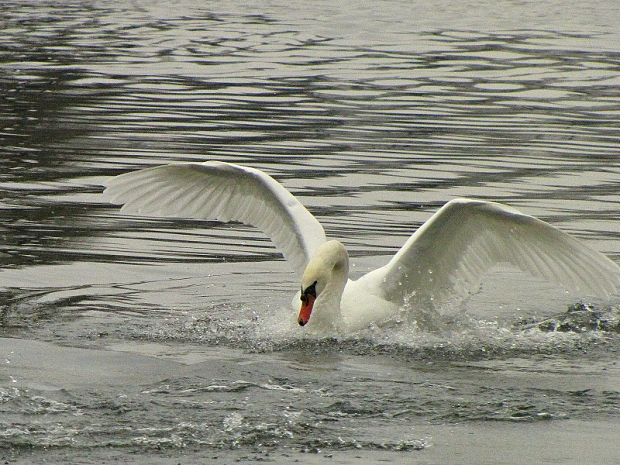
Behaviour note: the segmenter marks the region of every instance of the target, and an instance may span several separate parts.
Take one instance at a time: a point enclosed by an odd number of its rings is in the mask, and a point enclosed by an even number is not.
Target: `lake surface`
[[[323,224],[328,235],[347,244],[355,277],[386,263],[417,227],[452,197],[470,197],[504,202],[558,226],[620,263],[620,20],[613,0],[514,2],[453,1],[319,2],[181,2],[4,1],[0,6],[0,363],[0,458],[11,463],[226,463],[263,460],[310,463],[614,463],[620,455],[620,298],[603,301],[502,268],[493,269],[469,299],[443,303],[427,324],[372,328],[343,338],[308,338],[287,310],[299,283],[266,237],[251,227],[195,221],[123,216],[101,196],[105,179],[127,171],[175,161],[225,160],[264,169],[291,190]]]

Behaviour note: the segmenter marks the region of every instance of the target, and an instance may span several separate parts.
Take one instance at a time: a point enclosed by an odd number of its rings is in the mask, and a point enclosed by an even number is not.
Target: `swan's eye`
[[[310,296],[316,298],[316,287],[317,281],[316,281],[311,285],[309,286],[304,290],[302,286],[301,291],[300,299],[302,302],[307,303]]]

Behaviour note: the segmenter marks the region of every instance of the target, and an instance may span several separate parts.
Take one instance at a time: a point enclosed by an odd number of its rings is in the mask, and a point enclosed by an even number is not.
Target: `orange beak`
[[[317,298],[313,295],[309,294],[304,296],[305,297],[302,301],[301,309],[298,318],[298,322],[300,326],[304,326],[309,320],[313,307],[314,302]]]

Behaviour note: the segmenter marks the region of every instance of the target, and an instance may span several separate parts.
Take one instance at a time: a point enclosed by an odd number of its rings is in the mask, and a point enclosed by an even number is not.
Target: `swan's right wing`
[[[182,163],[153,167],[120,175],[108,180],[104,194],[115,204],[122,204],[121,212],[128,214],[213,220],[225,222],[237,221],[257,227],[268,235],[287,260],[291,262],[295,271],[301,275],[314,250],[325,241],[325,233],[320,223],[294,196],[275,180],[260,170],[222,162],[209,161],[204,163]]]
[[[465,199],[456,199],[448,203],[419,228],[387,265],[373,272],[372,281],[378,283],[379,290],[386,299],[399,303],[408,298],[432,299],[453,294],[464,294],[476,287],[484,274],[495,264],[508,263],[535,277],[570,286],[588,295],[607,297],[620,289],[620,267],[603,255],[571,236],[545,222],[501,204]]]

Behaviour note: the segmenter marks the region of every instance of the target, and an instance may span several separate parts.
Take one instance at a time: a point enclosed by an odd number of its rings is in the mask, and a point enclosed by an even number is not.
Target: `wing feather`
[[[479,284],[482,277],[494,264],[508,263],[535,277],[569,286],[585,294],[606,297],[620,289],[620,267],[600,253],[549,224],[511,208],[496,203],[462,199],[456,199],[445,205],[420,228],[386,266],[373,273],[385,298],[398,302],[413,295],[424,299],[440,297],[460,292],[467,292]]]
[[[319,222],[298,200],[279,183],[260,170],[221,162],[209,161],[204,163],[181,163],[155,167],[123,174],[108,180],[104,193],[112,203],[123,205],[121,212],[131,214],[227,221],[237,221],[257,227],[269,236],[300,275],[315,249],[325,241],[325,233]]]

